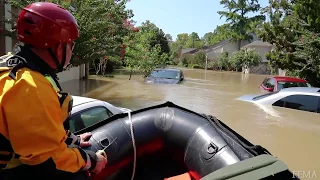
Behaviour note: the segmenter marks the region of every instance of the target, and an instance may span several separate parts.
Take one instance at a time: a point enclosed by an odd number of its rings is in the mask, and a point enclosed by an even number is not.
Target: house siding
[[[230,57],[233,53],[238,51],[239,47],[239,45],[237,41],[231,41],[230,39],[226,41],[216,44],[218,45],[208,51],[207,56],[209,60],[213,60],[213,61],[217,60],[217,58],[221,53],[226,52],[227,52]],[[253,39],[250,41],[241,41],[241,47],[242,47],[249,44],[254,41],[259,40],[259,38],[255,35],[253,35]]]
[[[0,32],[1,33],[0,38],[0,55],[2,55],[6,54],[6,49],[5,44],[6,46],[4,33],[5,25],[4,21],[5,13],[5,8],[4,1],[0,0],[0,23],[1,21],[0,28],[1,31]]]
[[[250,48],[255,49],[260,55],[262,59],[262,62],[268,62],[267,57],[266,59],[265,55],[272,50],[272,47],[264,46],[250,46]]]
[[[211,60],[215,61],[221,53],[226,52],[231,56],[233,52],[239,51],[238,50],[238,46],[237,42],[229,42],[225,44],[218,47],[214,48],[214,50],[208,53],[207,54],[208,59]]]

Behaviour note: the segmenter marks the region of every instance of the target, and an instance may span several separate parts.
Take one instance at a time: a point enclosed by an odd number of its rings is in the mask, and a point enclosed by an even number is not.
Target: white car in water
[[[121,107],[117,107],[107,102],[91,98],[85,97],[76,96],[72,96],[73,100],[73,106],[70,117],[68,118],[69,126],[70,131],[75,132],[107,119],[115,114],[126,113],[132,110],[125,108]]]
[[[282,89],[279,91],[269,93],[260,95],[245,95],[238,98],[236,99],[240,100],[253,103],[257,105],[263,109],[263,110],[268,111],[268,106],[274,106],[305,111],[317,113],[320,113],[320,88],[310,87],[291,87],[293,88],[288,88]]]

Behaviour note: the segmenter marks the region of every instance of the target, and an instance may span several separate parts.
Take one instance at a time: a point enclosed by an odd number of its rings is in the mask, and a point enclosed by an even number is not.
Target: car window
[[[273,78],[269,78],[265,84],[265,87],[270,88],[274,88],[275,84],[275,82]]]
[[[104,107],[95,107],[90,109],[89,109],[73,115],[69,117],[69,127],[71,132],[79,131],[80,130],[90,126],[96,123],[104,120],[108,118],[113,115],[109,110]]]
[[[318,106],[319,97],[315,96],[307,95],[292,95],[290,96],[289,96],[279,100],[272,105],[276,106],[285,107],[287,108],[300,110],[305,111],[313,112],[317,112]]]
[[[317,112],[320,113],[320,96],[318,99],[318,105]]]
[[[265,78],[265,79],[262,84],[264,85],[262,86],[266,86],[266,84],[269,79],[270,78]]]
[[[283,98],[279,100],[272,104],[273,106],[284,107],[285,99],[286,98]]]
[[[278,85],[278,90],[285,89],[283,88],[298,87],[308,87],[308,84],[303,82],[284,82],[280,81],[276,84]]]
[[[180,73],[179,71],[171,70],[155,70],[153,71],[152,71],[150,75],[149,76],[149,77],[160,78],[176,79],[179,79]]]

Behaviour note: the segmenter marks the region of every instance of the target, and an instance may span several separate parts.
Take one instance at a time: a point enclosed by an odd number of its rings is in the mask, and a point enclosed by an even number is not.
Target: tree
[[[224,40],[226,40],[232,37],[232,33],[229,32],[231,32],[231,28],[229,24],[224,24],[220,26],[219,26],[212,32],[210,32],[206,33],[202,39],[203,40],[205,45],[212,45]]]
[[[173,39],[171,35],[170,34],[166,34],[165,36],[169,44],[171,44],[173,41]]]
[[[241,67],[250,68],[259,65],[260,62],[261,64],[262,59],[259,53],[254,49],[249,48],[247,49],[242,49],[239,51],[233,53],[230,59],[230,63],[231,63],[233,67],[237,68],[237,69]]]
[[[268,53],[266,56],[272,66],[278,68],[289,70],[289,72],[307,80],[312,86],[320,86],[320,68],[319,66],[320,60],[318,56],[319,50],[318,33],[320,32],[319,17],[320,13],[318,10],[320,7],[320,3],[313,1],[296,0],[291,2],[283,0],[270,0],[270,5],[264,9],[264,12],[269,15],[270,21],[264,24],[262,29],[259,34],[263,41],[267,41],[275,45],[272,52]]]
[[[259,11],[261,7],[257,0],[237,0],[239,1],[231,0],[220,0],[220,4],[225,6],[223,7],[228,10],[226,11],[218,11],[218,13],[221,17],[226,17],[226,21],[229,23],[231,31],[230,32],[233,39],[233,40],[238,41],[239,47],[238,47],[240,51],[241,46],[241,41],[244,40],[251,40],[252,38],[252,31],[253,33],[255,27],[251,26],[254,24],[257,24],[257,22],[262,22],[266,19],[264,15],[258,15],[251,17],[246,16],[250,13],[254,13]]]
[[[130,44],[134,44],[134,46],[128,46],[126,50],[127,57],[126,58],[126,65],[130,70],[136,69],[140,71],[145,76],[149,74],[154,68],[158,67],[162,67],[166,66],[169,60],[169,56],[168,54],[170,50],[168,43],[167,38],[164,32],[154,24],[149,21],[146,21],[139,27],[140,31],[134,34],[131,34],[132,37],[126,37],[126,43]],[[132,43],[129,41],[133,41]]]
[[[227,52],[222,52],[224,53],[219,54],[217,58],[217,65],[220,70],[224,69],[229,70],[230,66],[231,68],[229,57]]]
[[[150,48],[152,48],[156,46],[156,45],[160,45],[161,49],[161,53],[169,53],[170,51],[167,38],[164,32],[154,24],[148,20],[144,22],[143,22],[139,28],[140,29],[140,33],[138,33],[136,37],[138,37],[143,41],[150,45]]]
[[[81,64],[86,63],[105,56],[112,57],[118,57],[119,60],[121,56],[120,50],[121,52],[123,41],[123,37],[131,33],[136,30],[128,19],[130,19],[133,15],[131,10],[126,10],[125,6],[128,0],[115,1],[111,0],[74,0],[70,1],[56,0],[51,0],[51,2],[59,4],[69,10],[75,17],[78,23],[80,32],[80,37],[75,41],[76,43],[71,62],[74,66]],[[14,8],[20,9],[33,2],[39,2],[36,0],[12,0],[8,1]]]
[[[199,37],[198,33],[194,32],[192,32],[189,36],[188,34],[188,38],[184,47],[189,48],[198,48],[202,47],[202,42]]]

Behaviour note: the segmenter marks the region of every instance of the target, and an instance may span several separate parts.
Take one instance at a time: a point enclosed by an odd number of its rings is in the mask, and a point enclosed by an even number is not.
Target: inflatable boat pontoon
[[[129,114],[118,114],[76,133],[92,132],[92,136],[89,141],[93,144],[88,149],[95,151],[100,150],[111,144],[105,151],[108,156],[108,163],[105,169],[99,174],[94,177],[94,179],[121,180],[130,180],[131,176],[134,170],[134,179],[139,180],[160,180],[182,174],[186,173],[190,175],[189,179],[204,180],[233,179],[241,179],[245,180],[256,179],[299,179],[288,170],[288,166],[270,154],[265,148],[252,144],[231,129],[218,119],[212,116],[202,115],[176,105],[171,102],[167,102],[163,104],[134,111]]]

